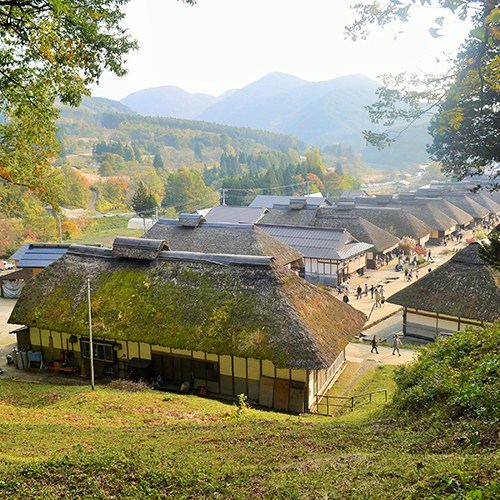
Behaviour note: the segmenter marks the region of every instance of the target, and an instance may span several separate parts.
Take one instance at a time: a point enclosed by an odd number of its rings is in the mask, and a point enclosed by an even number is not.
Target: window
[[[106,344],[93,343],[94,354],[93,354],[94,360],[98,361],[113,362],[113,349],[112,345]],[[84,358],[90,359],[90,342],[86,341],[82,341],[82,354]]]

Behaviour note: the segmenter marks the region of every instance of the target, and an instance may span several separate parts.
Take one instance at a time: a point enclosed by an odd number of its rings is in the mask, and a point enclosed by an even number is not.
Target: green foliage
[[[140,217],[144,218],[149,217],[155,213],[156,208],[158,204],[154,196],[144,184],[142,181],[139,184],[138,188],[132,199],[132,206],[134,210]]]
[[[500,323],[489,327],[472,329],[454,333],[452,337],[445,340],[439,340],[422,348],[417,360],[409,365],[400,367],[396,374],[397,389],[394,396],[393,409],[399,414],[404,414],[411,418],[425,417],[433,421],[467,419],[481,422],[488,425],[498,425],[500,418]]]
[[[386,129],[382,132],[364,131],[367,142],[381,149],[395,141],[407,127],[398,126],[403,122],[410,124],[427,115],[431,110],[435,112],[429,129],[434,142],[427,148],[433,159],[441,162],[445,173],[460,179],[485,172],[492,163],[500,160],[499,135],[498,131],[500,122],[498,81],[500,73],[498,62],[500,50],[500,9],[497,2],[476,2],[472,0],[427,0],[420,2],[416,0],[397,1],[381,6],[376,2],[355,5],[359,17],[346,31],[353,40],[358,38],[366,39],[370,24],[385,26],[395,21],[407,21],[411,11],[418,7],[431,6],[450,9],[460,19],[472,18],[473,27],[455,59],[451,71],[443,75],[411,75],[383,76],[383,87],[378,90],[379,101],[368,108],[373,123],[380,124]],[[435,26],[428,28],[432,37],[442,36],[443,16],[435,19]]]
[[[493,229],[488,236],[489,243],[487,242],[482,242],[479,246],[479,254],[481,258],[500,271],[500,231],[497,229]]]
[[[186,212],[188,213],[197,209],[212,206],[218,203],[218,196],[213,189],[207,186],[204,181],[203,176],[198,170],[186,168],[182,168],[168,175],[165,187],[165,195],[162,202],[163,206],[168,208],[173,207],[178,212]]]
[[[90,85],[99,79],[103,71],[108,70],[120,76],[125,74],[122,64],[124,54],[137,47],[120,24],[124,15],[119,9],[127,0],[97,0],[93,2],[80,2],[72,0],[61,0],[57,2],[40,2],[36,0],[13,1],[0,11],[0,86],[2,93],[0,112],[5,118],[0,125],[0,135],[2,139],[0,150],[0,177],[10,182],[27,187],[35,192],[39,198],[56,206],[62,192],[56,169],[51,162],[59,150],[54,125],[58,112],[54,106],[56,98],[65,104],[78,105]]]

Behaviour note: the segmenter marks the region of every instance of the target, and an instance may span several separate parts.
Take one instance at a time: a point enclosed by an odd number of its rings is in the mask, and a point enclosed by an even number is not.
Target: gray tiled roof
[[[260,207],[271,208],[275,205],[289,205],[291,198],[298,198],[295,196],[283,196],[263,195],[259,195],[248,205],[251,207]],[[325,197],[313,196],[305,197],[308,205],[319,206],[324,204],[331,205]]]
[[[374,246],[370,244],[360,242],[353,237],[344,229],[336,229],[309,227],[284,226],[261,224],[259,226],[269,235],[298,250],[307,258],[339,260],[343,260],[365,252]]]
[[[254,224],[262,218],[267,209],[262,207],[231,206],[216,205],[210,209],[210,211],[205,215],[205,219],[209,222],[239,223]]]
[[[44,268],[53,262],[58,259],[68,251],[70,245],[66,244],[61,245],[59,244],[29,243],[24,253],[21,257],[17,265],[18,268]],[[15,261],[17,259],[13,256]]]

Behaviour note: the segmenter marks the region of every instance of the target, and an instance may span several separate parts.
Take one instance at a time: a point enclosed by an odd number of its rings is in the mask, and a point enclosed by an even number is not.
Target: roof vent
[[[180,214],[177,224],[179,226],[186,227],[190,227],[194,228],[200,225],[201,223],[206,221],[206,219],[201,215],[194,213],[196,214],[188,214],[182,213],[184,214]]]
[[[307,200],[306,199],[301,197],[302,198],[291,198],[289,202],[289,207],[293,210],[300,210],[304,208],[307,204]]]
[[[153,261],[161,251],[166,251],[170,250],[168,243],[163,240],[159,240],[125,237],[116,237],[113,246],[112,255],[119,257]]]

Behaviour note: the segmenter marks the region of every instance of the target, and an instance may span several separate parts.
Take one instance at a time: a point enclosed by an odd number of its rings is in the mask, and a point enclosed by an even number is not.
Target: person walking
[[[419,275],[419,271],[418,267],[415,271],[415,277],[418,281]]]
[[[371,348],[371,352],[372,354],[375,349],[376,354],[380,354],[378,353],[377,344],[377,338],[375,334],[371,342],[372,350]]]
[[[378,289],[376,289],[375,292],[375,307],[379,307],[381,306],[380,299],[380,293]]]
[[[428,252],[428,256],[427,254],[428,261],[432,261],[433,260],[432,257],[431,251],[429,248]]]
[[[393,351],[392,354],[395,355],[395,351],[397,351],[399,356],[401,356],[399,348],[399,346],[403,344],[399,338],[399,335],[395,335],[392,347],[393,347]]]
[[[366,282],[365,285],[365,297],[369,296],[368,295],[369,288]]]
[[[372,286],[370,288],[371,295],[371,299],[374,299],[375,286],[372,283]]]
[[[357,300],[361,299],[362,293],[362,289],[361,285],[358,285],[356,292],[357,292],[356,297],[357,295]]]
[[[385,300],[386,301],[383,288],[382,288],[380,292],[380,302],[382,308],[385,304]]]

